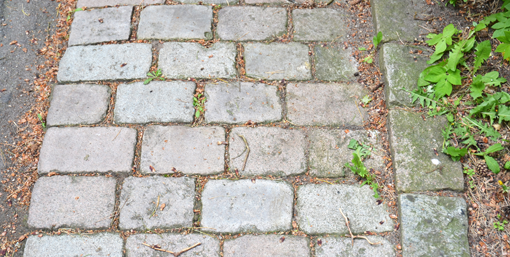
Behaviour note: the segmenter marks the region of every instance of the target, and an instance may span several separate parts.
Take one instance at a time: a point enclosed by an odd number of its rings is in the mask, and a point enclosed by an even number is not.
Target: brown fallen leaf
[[[426,0],[427,5],[431,5],[432,3],[432,1],[430,0]]]
[[[15,40],[13,41],[12,41],[8,44],[11,45],[17,44],[17,41]]]
[[[395,216],[397,215],[391,214],[388,216],[392,219],[396,219],[399,217]]]
[[[285,240],[285,236],[282,236],[280,239],[280,243],[283,243]]]
[[[50,177],[58,174],[55,172],[49,172],[48,175]]]
[[[119,66],[122,67],[123,67],[127,65],[127,63],[123,63]]]
[[[157,170],[151,165],[149,165],[149,168],[151,172],[155,172]]]
[[[166,206],[166,205],[164,202],[162,205],[161,203],[160,210],[161,211],[163,211]]]
[[[103,20],[104,19],[100,18],[97,20],[101,23],[103,23]]]
[[[5,87],[4,89],[0,89],[0,92],[2,92],[6,91]]]

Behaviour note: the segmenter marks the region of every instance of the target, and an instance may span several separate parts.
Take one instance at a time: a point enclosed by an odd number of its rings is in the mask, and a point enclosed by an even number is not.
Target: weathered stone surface
[[[76,173],[81,172],[130,172],[133,161],[137,134],[135,129],[118,127],[98,127],[84,128],[68,127],[66,128],[49,128],[46,133],[40,153],[38,168],[38,173],[46,173],[53,171]]]
[[[310,256],[309,239],[305,237],[274,235],[260,235],[256,236],[250,235],[246,235],[232,240],[225,240],[223,249],[224,249],[224,257],[263,257],[284,256],[293,257]]]
[[[224,171],[224,159],[225,145],[218,145],[218,141],[225,141],[225,132],[223,128],[219,127],[197,127],[193,128],[184,126],[151,126],[146,129],[143,138],[141,160],[141,171],[144,173],[171,173],[178,171],[187,174],[194,174],[207,175],[219,173]],[[156,170],[151,172],[150,165]]]
[[[354,74],[358,71],[357,66],[357,62],[351,55],[351,51],[343,49],[341,46],[335,45],[324,47],[321,45],[317,45],[314,49],[314,53],[315,67],[316,71],[315,74],[317,79],[329,81],[349,81],[355,78]]]
[[[198,234],[190,234],[184,235],[163,233],[165,234],[139,234],[128,237],[126,241],[126,257],[153,256],[161,256],[152,249],[142,244],[143,243],[151,245],[159,245],[163,249],[167,249],[174,252],[178,252],[199,242],[201,244],[180,255],[182,257],[220,257],[220,245],[219,240],[210,236]]]
[[[152,52],[150,44],[145,44],[133,43],[131,44],[97,45],[89,46],[76,46],[67,48],[66,52],[60,62],[59,71],[57,77],[60,82],[73,82],[99,80],[139,79],[145,77],[150,68],[152,60]]]
[[[427,63],[428,58],[423,54],[418,54],[418,51],[423,51],[423,48],[412,46],[405,46],[394,43],[385,43],[381,48],[379,56],[381,70],[384,74],[386,103],[392,106],[407,106],[412,107],[412,96],[408,93],[401,89],[404,88],[409,91],[413,91],[417,89],[417,83],[420,73],[428,66]]]
[[[115,202],[115,179],[103,177],[88,177],[54,176],[52,177],[42,177],[37,180],[33,190],[29,212],[28,223],[31,227],[48,229],[66,227],[74,227],[90,229],[108,228],[112,219]]]
[[[372,131],[360,130],[354,131],[350,130],[337,130],[313,129],[308,132],[309,150],[309,157],[310,175],[321,177],[337,177],[345,175],[345,163],[351,163],[352,155],[355,151],[348,148],[349,143],[351,139],[357,140],[360,144],[364,144],[371,147],[371,157],[363,162],[368,169],[373,168],[374,170],[383,171],[385,167],[384,161],[385,151],[382,145],[382,140],[378,131]]]
[[[315,249],[317,257],[330,257],[328,256],[347,257],[355,256],[362,257],[370,257],[374,256],[383,257],[393,257],[396,255],[390,242],[378,236],[366,236],[373,243],[379,242],[382,244],[376,245],[371,245],[364,239],[354,239],[354,245],[352,245],[352,238],[333,237],[324,237],[317,239],[322,241],[322,245],[317,244]]]
[[[207,100],[205,104],[206,111],[205,114],[205,121],[209,123],[218,123],[243,124],[250,120],[257,123],[278,121],[282,119],[282,108],[279,93],[276,86],[259,83],[239,82],[241,83],[218,83],[216,84],[210,83],[205,86],[205,93]]]
[[[100,234],[88,235],[77,235],[45,236],[41,237],[35,236],[30,236],[27,241],[24,251],[24,257],[59,256],[98,256],[121,257],[123,256],[123,239],[118,234],[106,233],[98,233]]]
[[[293,197],[293,190],[289,183],[264,180],[240,180],[236,181],[228,180],[209,180],[205,186],[202,195],[202,216],[201,225],[205,230],[218,233],[260,232],[283,231],[290,230],[291,226]]]
[[[185,79],[190,78],[232,78],[236,77],[237,73],[235,66],[236,50],[233,43],[216,43],[208,49],[197,43],[175,42],[167,42],[160,51],[158,67],[162,69],[164,75],[169,78]]]
[[[449,189],[461,192],[464,188],[464,181],[461,163],[453,161],[446,155],[440,151],[443,140],[441,131],[445,126],[447,121],[442,117],[433,118],[429,117],[424,120],[421,114],[400,110],[390,110],[388,117],[390,146],[395,173],[396,185],[397,190],[401,192],[406,192]]]
[[[367,94],[362,85],[356,83],[344,84],[306,84],[302,83],[296,84],[291,83],[287,85],[286,103],[287,101],[287,117],[293,124],[300,125],[356,126],[360,127],[363,126],[363,122],[368,120],[367,112],[357,104],[358,102],[354,96],[356,96],[360,99]]]
[[[373,196],[373,192],[369,186],[349,185],[310,184],[308,185],[300,186],[297,191],[297,203],[296,208],[298,225],[306,234],[348,234],[349,232],[345,224],[345,220],[339,210],[340,207],[343,212],[350,220],[350,227],[353,233],[363,233],[366,231],[378,232],[393,231],[393,222],[389,217],[384,204],[379,205]]]
[[[110,87],[103,85],[80,84],[76,85],[55,85],[52,91],[52,98],[46,121],[47,126],[71,125],[80,124],[95,124],[101,122],[104,118],[108,109],[110,97]]]
[[[193,214],[193,210],[195,194],[195,184],[194,179],[183,177],[179,178],[152,176],[143,178],[129,177],[124,180],[120,201],[120,205],[123,206],[120,212],[119,223],[120,229],[139,229],[143,230],[157,228],[165,229],[187,227],[192,227]],[[166,206],[161,211],[162,205]],[[156,206],[157,202],[160,205]]]
[[[302,174],[306,172],[305,141],[305,134],[299,130],[292,130],[275,127],[259,127],[255,128],[243,127],[232,128],[229,141],[230,167],[233,170],[238,169],[238,172],[243,175],[273,175],[282,176]],[[246,150],[246,145],[241,136],[245,138],[250,149],[249,154]],[[244,164],[246,168],[243,170]]]
[[[287,4],[292,3],[299,4],[303,4],[307,3],[312,4],[314,3],[319,4],[326,4],[326,5],[332,2],[334,0],[295,0],[294,2],[290,2],[286,0],[245,0],[245,3],[248,4]]]
[[[227,4],[238,4],[239,2],[239,0],[176,0],[176,2],[179,2],[187,4],[197,4],[201,2],[201,3],[206,4],[219,4],[223,5]]]
[[[88,8],[95,7],[113,6],[120,5],[145,5],[158,4],[162,4],[166,1],[164,0],[78,0],[77,7],[77,8],[84,7],[90,7]]]
[[[235,7],[225,7],[218,12],[218,18],[217,33],[222,40],[233,40],[237,41],[258,40],[265,40],[282,35],[287,31],[286,27],[287,21],[287,12],[285,8],[271,7],[266,8],[247,6],[237,6]]]
[[[311,70],[311,65],[308,53],[309,50],[307,46],[299,43],[287,43],[289,44],[274,43],[268,44],[256,43],[244,45],[244,57],[246,65],[246,76],[258,79],[279,80],[283,79],[292,80],[307,80],[312,79]]]
[[[99,9],[87,11],[81,11],[75,12],[73,21],[71,25],[71,32],[69,38],[69,45],[79,45],[121,40],[128,40],[130,35],[130,30],[131,18],[133,7],[129,6],[125,6],[123,7]]]
[[[296,9],[292,11],[292,16],[294,27],[294,40],[303,41],[339,41],[346,33],[346,22],[347,16],[336,9],[317,8],[315,9]]]
[[[212,7],[208,6],[190,5],[167,5],[165,6],[151,6],[147,7],[142,10],[137,35],[138,39],[161,39],[165,40],[176,39],[212,39],[212,24],[213,16]]]
[[[464,199],[457,197],[443,197],[412,194],[400,194],[399,197],[400,218],[401,224],[400,228],[403,252],[403,256],[470,256],[469,246],[467,234],[468,232],[468,225],[466,203]]]
[[[195,83],[191,82],[174,81],[170,82],[162,81],[153,81],[145,86],[143,82],[139,82],[130,84],[122,84],[118,86],[114,113],[115,123],[138,123],[161,122],[192,122],[195,109],[193,105],[193,96],[196,87]]]

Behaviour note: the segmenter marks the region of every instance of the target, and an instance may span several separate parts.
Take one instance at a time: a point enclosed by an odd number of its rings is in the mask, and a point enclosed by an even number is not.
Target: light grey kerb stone
[[[48,126],[70,125],[81,124],[95,124],[101,122],[105,116],[109,105],[110,95],[110,88],[104,85],[82,84],[76,85],[56,85],[52,91],[52,98],[46,121]]]
[[[393,231],[393,222],[390,218],[384,204],[377,204],[376,200],[373,196],[373,192],[369,186],[349,185],[310,184],[299,187],[297,193],[297,206],[296,204],[298,226],[307,234],[345,234],[349,233],[348,229],[345,224],[345,220],[339,210],[340,207],[349,220],[352,233],[358,234],[366,231],[379,232]]]
[[[171,5],[169,6],[151,6],[147,7],[142,10],[137,35],[138,39],[161,39],[165,40],[174,39],[212,39],[212,28],[213,14],[212,7],[208,6],[178,5]]]
[[[332,41],[341,39],[346,33],[346,22],[347,18],[346,15],[335,9],[318,8],[314,9],[296,9],[292,11],[292,16],[294,27],[294,39],[300,41]]]
[[[415,0],[411,1],[391,0],[372,0],[371,2],[374,25],[376,31],[374,33],[382,32],[384,42],[389,41],[412,41],[422,35],[426,35],[429,33],[427,30],[420,28],[420,25],[425,25],[428,18],[433,17],[430,12],[425,1],[419,1]]]
[[[195,194],[195,184],[194,179],[185,177],[175,178],[172,177],[168,178],[155,176],[141,178],[129,177],[124,180],[120,201],[121,211],[120,209],[119,226],[122,229],[151,229],[156,228],[165,229],[187,227],[192,227],[193,213],[193,209]]]
[[[50,128],[46,133],[40,153],[38,168],[39,173],[46,173],[53,171],[76,173],[81,172],[130,172],[132,167],[137,134],[135,129],[118,127],[102,127],[82,128],[68,127],[66,128]]]
[[[71,31],[69,39],[69,46],[75,45],[88,44],[120,40],[128,40],[130,35],[131,14],[134,7],[128,6],[123,7],[100,9],[85,11],[79,11],[74,14],[74,19],[71,25]]]
[[[98,256],[121,257],[123,256],[123,240],[118,234],[106,233],[98,233],[100,234],[88,235],[75,235],[45,236],[41,237],[35,236],[30,236],[27,241],[24,251],[24,257],[59,256]]]
[[[153,81],[145,86],[143,82],[139,82],[130,84],[122,84],[118,86],[116,97],[116,102],[114,111],[115,123],[138,123],[161,122],[192,122],[194,113],[193,96],[196,87],[195,83],[191,82],[174,81],[170,82],[162,81]]]
[[[284,34],[286,32],[287,16],[287,12],[285,8],[266,8],[246,6],[237,6],[235,7],[225,7],[218,12],[218,18],[217,33],[222,40],[233,40],[237,41],[258,40],[264,40]]]
[[[260,123],[267,122],[274,122],[282,119],[282,107],[280,101],[280,97],[276,86],[268,85],[260,83],[239,82],[237,83],[210,83],[205,86],[205,94],[207,98],[205,105],[205,121],[208,123],[218,123],[243,124],[249,121]]]
[[[310,256],[309,239],[305,237],[278,235],[260,235],[256,236],[250,235],[246,235],[232,240],[225,240],[223,249],[225,257],[265,257],[282,256],[293,257]]]
[[[77,7],[77,8],[84,7],[102,7],[107,6],[126,5],[145,5],[158,4],[162,4],[166,1],[164,0],[78,0]]]
[[[31,227],[48,229],[64,227],[74,227],[90,229],[97,229],[109,227],[114,209],[115,201],[115,179],[103,177],[82,177],[60,176],[54,176],[52,177],[42,177],[38,179],[34,187],[29,212],[28,223]]]
[[[200,245],[191,249],[179,256],[186,257],[220,257],[220,243],[218,239],[210,236],[198,234],[186,234],[188,235],[163,233],[164,234],[138,234],[128,237],[126,241],[126,256],[129,257],[152,256],[161,256],[150,248],[142,244],[143,243],[151,245],[159,245],[162,249],[166,249],[173,252],[178,252],[200,242]]]
[[[98,45],[88,46],[74,46],[68,48],[60,62],[59,67],[59,71],[57,77],[60,82],[75,82],[84,81],[103,80],[136,79],[145,78],[150,68],[152,60],[152,52],[150,44],[131,43],[131,44]]]
[[[331,256],[342,257],[349,257],[353,256],[364,257],[370,257],[374,256],[383,257],[392,257],[396,256],[393,247],[389,241],[379,236],[366,236],[372,242],[381,244],[373,245],[369,244],[366,239],[354,239],[354,246],[352,243],[352,238],[338,237],[330,236],[332,237],[325,237],[316,239],[321,241],[321,245],[317,243],[315,249],[317,257],[327,257]]]
[[[202,215],[201,226],[207,231],[219,233],[260,232],[285,231],[291,229],[292,210],[293,200],[293,190],[289,183],[264,180],[240,180],[236,181],[226,180],[209,180],[205,186],[202,195]]]
[[[286,44],[278,43],[264,44],[260,43],[244,44],[244,56],[246,67],[246,76],[258,79],[279,80],[283,79],[290,80],[307,80],[312,79],[311,70],[311,62],[308,54],[309,50],[307,46],[299,43],[290,43]]]

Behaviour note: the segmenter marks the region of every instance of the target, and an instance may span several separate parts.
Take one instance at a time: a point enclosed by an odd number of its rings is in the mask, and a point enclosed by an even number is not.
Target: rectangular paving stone
[[[37,181],[33,189],[29,213],[28,222],[29,226],[36,228],[54,229],[58,228],[67,227],[91,229],[97,229],[109,227],[112,220],[115,202],[115,190],[116,182],[114,178],[98,177],[88,177],[54,176],[52,177],[40,177]]]
[[[163,249],[175,252],[179,252],[200,242],[200,245],[193,248],[186,252],[181,254],[180,257],[220,257],[220,243],[218,239],[210,236],[198,234],[189,234],[185,235],[179,234],[161,233],[163,234],[138,234],[128,237],[126,241],[126,257],[153,256],[173,256],[166,253],[157,252],[150,248],[142,244],[143,243],[151,245],[159,245]]]
[[[87,235],[74,235],[46,236],[41,237],[35,236],[30,236],[27,240],[24,250],[23,257],[42,257],[81,256],[98,256],[121,257],[123,256],[123,240],[118,234],[108,233],[97,233],[99,234]]]
[[[461,163],[452,161],[450,157],[441,152],[443,139],[442,134],[442,130],[446,124],[447,120],[443,117],[432,118],[428,117],[424,121],[422,114],[410,112],[402,110],[390,110],[388,117],[388,124],[390,147],[394,168],[396,184],[396,189],[400,192],[431,191],[450,189],[448,190],[462,191],[464,188],[464,181]]]
[[[290,184],[284,182],[280,182],[265,180],[239,180],[235,181],[227,180],[209,180],[206,184],[202,193],[202,209],[201,226],[203,230],[218,233],[264,232],[281,231],[286,231],[291,229],[293,198],[293,190]]]
[[[397,0],[372,0],[371,5],[375,30],[374,35],[381,31],[383,35],[383,41],[398,41],[402,40],[411,42],[421,34],[426,35],[430,32],[419,27],[419,25],[425,26],[428,18],[433,16],[427,8],[426,2],[418,0],[411,0],[407,1]],[[415,17],[421,18],[422,20],[415,19]]]
[[[279,80],[283,79],[292,80],[307,80],[312,79],[310,59],[308,53],[309,48],[305,45],[297,43],[290,43],[286,44],[278,43],[265,44],[259,43],[244,44],[244,58],[246,65],[246,76],[258,79]]]
[[[239,0],[176,0],[174,1],[186,4],[198,4],[200,3],[209,5],[210,4],[220,4],[225,5],[234,4],[238,4],[239,2]]]
[[[84,124],[95,124],[101,122],[105,117],[108,109],[111,89],[105,85],[83,84],[78,84],[76,85],[54,85],[52,92],[52,97],[46,120],[46,125],[49,126],[69,125]]]
[[[162,4],[166,1],[164,0],[78,0],[77,7],[77,8],[86,7],[90,7],[88,8],[95,7],[113,6],[120,5],[145,5],[158,4]]]
[[[310,184],[308,185],[300,186],[297,191],[296,218],[300,229],[309,234],[348,234],[349,232],[345,224],[345,220],[339,210],[340,207],[343,212],[349,219],[352,233],[357,234],[364,233],[365,231],[380,232],[393,231],[393,222],[389,217],[385,204],[378,204],[373,196],[373,191],[369,186],[349,185]]]
[[[236,77],[237,73],[235,65],[236,51],[235,47],[233,43],[216,43],[208,49],[197,43],[177,42],[164,43],[163,47],[160,51],[158,64],[167,78],[187,79],[188,78],[232,78]]]
[[[285,8],[273,7],[262,8],[262,7],[243,6],[223,7],[218,13],[218,18],[217,33],[222,40],[246,41],[249,40],[266,40],[283,35],[287,31],[286,27],[287,23],[287,12]]]
[[[135,129],[119,127],[76,127],[58,128],[54,127],[47,130],[40,153],[38,168],[39,174],[54,171],[69,173],[94,172],[131,172],[133,162],[135,146],[137,138],[137,133]]]
[[[89,44],[121,40],[128,40],[130,35],[131,18],[133,7],[129,6],[122,6],[124,7],[99,9],[75,12],[73,21],[71,25],[69,40],[69,46],[78,45]]]
[[[401,233],[402,251],[403,256],[461,256],[466,257],[470,256],[468,237],[468,222],[466,206],[466,202],[463,198],[457,197],[445,197],[410,194],[400,194],[399,199],[400,218],[401,224],[400,229]]]
[[[174,81],[170,82],[164,81],[153,81],[146,85],[140,82],[119,85],[117,90],[115,107],[114,112],[115,123],[138,123],[161,122],[192,122],[195,110],[193,104],[193,96],[196,87],[195,83],[191,82]]]
[[[280,101],[280,96],[276,86],[259,83],[241,82],[233,83],[210,83],[205,86],[205,93],[207,100],[205,104],[205,121],[208,123],[218,123],[243,124],[249,121],[260,123],[267,122],[274,122],[282,119],[282,107]]]
[[[57,77],[58,81],[63,82],[77,82],[82,81],[132,79],[136,79],[145,78],[150,68],[152,60],[152,52],[150,44],[131,43],[131,44],[98,45],[86,46],[74,46],[67,49],[59,64],[59,71]]]
[[[294,40],[301,41],[340,41],[340,39],[346,35],[346,31],[347,23],[346,25],[347,16],[341,12],[334,9],[319,8],[315,9],[296,9],[292,11],[292,16],[294,28]]]
[[[355,151],[348,148],[349,143],[351,139],[356,139],[358,143],[368,145],[371,149],[371,156],[363,162],[368,169],[372,168],[379,171],[383,171],[385,167],[385,163],[383,158],[386,154],[382,144],[382,140],[378,131],[356,130],[358,131],[341,130],[313,129],[308,132],[307,139],[309,143],[309,157],[310,175],[320,177],[338,177],[345,176],[346,169],[349,175],[353,173],[344,167],[347,162],[351,165],[352,155]]]
[[[224,161],[225,145],[217,143],[225,141],[225,132],[223,128],[219,127],[194,127],[194,128],[183,126],[157,126],[149,126],[145,131],[142,144],[141,163],[141,169],[142,173],[155,173],[159,174],[170,173],[177,171],[187,174],[192,174],[207,175],[220,173],[224,171]],[[151,171],[151,166],[155,169]]]
[[[230,240],[225,240],[223,248],[224,254],[225,257],[271,257],[276,256],[299,257],[310,256],[309,239],[305,237],[301,237],[285,235],[260,235],[256,236],[250,235],[246,235]]]
[[[183,177],[179,178],[152,176],[143,178],[129,177],[124,180],[120,201],[121,211],[120,209],[119,226],[120,229],[138,229],[142,230],[151,229],[166,229],[186,227],[191,227],[193,220],[193,210],[195,194],[195,183],[194,179]],[[162,211],[162,206],[165,206]]]
[[[355,126],[359,127],[363,126],[364,121],[368,121],[368,115],[365,109],[359,106],[359,100],[355,99],[356,95],[360,99],[368,93],[361,85],[356,83],[344,84],[307,84],[303,83],[295,84],[291,83],[286,86],[287,92],[286,96],[287,108],[287,119],[297,125],[339,126]]]
[[[212,28],[213,14],[212,7],[208,6],[177,5],[165,6],[148,6],[141,11],[140,21],[138,27],[137,37],[140,39],[160,39],[164,40],[177,39],[212,39]]]
[[[240,174],[245,176],[256,175],[273,175],[280,176],[297,175],[306,172],[305,141],[305,134],[299,130],[292,130],[275,127],[259,127],[255,128],[243,127],[238,127],[231,130],[229,142],[230,168],[233,170],[237,169]],[[245,138],[250,149],[249,154],[245,143],[241,136]],[[246,165],[244,171],[243,168],[246,158]]]
[[[357,68],[358,64],[349,49],[344,49],[339,45],[329,45],[325,47],[321,45],[316,45],[314,49],[315,75],[319,80],[332,81],[349,81],[355,78],[354,74],[359,71]]]
[[[349,257],[353,256],[364,257],[370,257],[374,256],[383,257],[394,257],[396,254],[391,243],[387,240],[379,236],[366,236],[372,243],[382,243],[377,245],[371,245],[364,239],[354,239],[354,244],[352,244],[352,238],[338,237],[330,236],[332,237],[323,237],[316,240],[321,240],[321,244],[316,244],[315,252],[317,257],[327,257],[331,256],[342,257]]]

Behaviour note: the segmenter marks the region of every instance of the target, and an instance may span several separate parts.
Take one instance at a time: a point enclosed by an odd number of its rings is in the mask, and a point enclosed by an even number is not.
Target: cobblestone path
[[[404,43],[413,41],[420,24],[411,17],[424,1],[374,0],[371,5],[376,32],[383,31],[384,43],[380,49],[379,64],[384,74],[387,105],[390,109],[388,124],[399,212],[391,214],[386,199],[376,200],[370,187],[346,182],[350,175],[343,167],[353,156],[347,146],[351,138],[371,145],[374,155],[364,163],[375,170],[383,171],[386,167],[381,132],[362,129],[369,115],[356,101],[367,94],[365,87],[355,81],[358,64],[352,56],[353,50],[342,43],[348,38],[349,20],[358,19],[338,5],[319,2],[323,7],[300,9],[302,2],[292,3],[281,0],[184,0],[170,3],[160,0],[131,0],[77,0],[77,7],[88,7],[74,14],[67,50],[61,60],[58,75],[59,84],[54,87],[38,169],[40,176],[33,190],[28,223],[33,228],[60,232],[53,236],[32,235],[27,239],[24,256],[172,256],[149,246],[176,252],[195,246],[180,256],[396,256],[468,256],[466,203],[463,198],[438,196],[431,192],[441,190],[464,191],[461,165],[432,150],[440,149],[442,120],[427,119],[405,107],[412,107],[408,97],[400,88],[412,88],[425,62],[412,54],[420,48]],[[201,116],[196,118],[194,95],[202,91],[206,98]],[[143,82],[151,68],[161,70],[165,80],[155,79],[145,86]],[[350,240],[349,231],[382,244],[372,245],[365,239]],[[311,177],[313,182],[293,183],[303,174]],[[281,36],[288,37],[286,44],[272,40]],[[68,227],[79,233],[59,233]],[[206,47],[199,43],[217,39]],[[348,229],[343,214],[351,221]],[[438,164],[442,172],[432,172]]]

